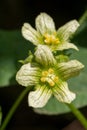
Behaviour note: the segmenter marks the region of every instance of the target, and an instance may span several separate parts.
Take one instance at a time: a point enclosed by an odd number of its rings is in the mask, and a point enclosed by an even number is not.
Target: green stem
[[[87,120],[81,112],[72,104],[66,104],[71,110],[72,112],[77,118],[81,123],[86,130],[87,130]]]
[[[9,111],[6,117],[3,122],[1,127],[0,130],[4,130],[12,117],[17,108],[21,102],[24,97],[28,92],[31,88],[29,87],[27,87],[20,95],[15,102]],[[87,120],[86,119],[80,111],[76,108],[75,107],[73,104],[66,104],[71,110],[73,113],[81,123],[84,127],[86,130],[87,130]]]
[[[86,10],[83,15],[79,18],[79,23],[81,24],[85,21],[87,20],[87,10]]]
[[[29,91],[31,88],[32,87],[26,87],[26,89],[22,91],[22,92],[17,99],[9,111],[1,126],[0,130],[5,130],[6,127],[13,115],[19,105],[24,97]]]

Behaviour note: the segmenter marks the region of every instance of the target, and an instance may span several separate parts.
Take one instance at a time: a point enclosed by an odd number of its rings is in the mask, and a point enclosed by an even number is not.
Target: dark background
[[[34,24],[35,17],[41,12],[45,12],[52,16],[57,26],[59,26],[66,22],[67,21],[73,19],[78,19],[84,12],[87,8],[87,1],[85,0],[78,0],[80,1],[72,0],[35,0],[37,1],[33,0],[0,0],[0,28],[5,29],[13,29],[21,27],[24,22],[26,21],[32,23],[30,24]]]
[[[49,1],[45,0],[21,0],[0,0],[0,29],[9,30],[20,29],[24,22],[28,22],[33,26],[35,26],[35,17],[41,12],[45,12],[49,14],[54,20],[57,28],[62,25],[68,21],[73,19],[77,19],[78,20],[80,18],[87,8],[87,1],[85,0],[78,0],[80,1],[72,0],[53,0]],[[53,116],[40,115],[35,113],[34,112],[31,107],[30,109],[27,104],[27,94],[26,96],[22,102],[13,116],[7,127],[8,130],[52,130],[59,130],[75,119],[75,118],[71,113]],[[15,100],[19,95],[24,88],[18,85],[16,86],[9,86],[5,88],[1,88],[0,91],[0,105],[2,106],[3,116],[3,120],[9,109]],[[83,112],[85,111],[83,110],[82,110]]]

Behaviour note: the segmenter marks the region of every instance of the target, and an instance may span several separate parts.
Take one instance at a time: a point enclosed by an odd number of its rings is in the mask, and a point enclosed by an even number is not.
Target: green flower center
[[[59,44],[60,42],[59,38],[56,37],[56,32],[52,34],[45,33],[44,36],[44,42],[48,45],[54,44],[55,45]]]
[[[51,68],[50,68],[46,71],[42,71],[42,76],[40,80],[42,80],[40,81],[44,83],[47,82],[51,87],[55,85],[55,84],[58,80],[58,75],[57,77],[54,73],[54,70]]]

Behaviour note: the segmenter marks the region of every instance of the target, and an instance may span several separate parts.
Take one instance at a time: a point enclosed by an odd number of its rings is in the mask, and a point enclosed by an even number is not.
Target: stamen
[[[48,71],[43,71],[42,74],[42,76],[47,76],[48,75]]]
[[[45,77],[41,77],[40,81],[41,79],[41,82],[45,82],[46,80],[46,78]]]
[[[51,67],[48,71],[50,73],[54,73],[54,71]]]
[[[56,32],[52,34],[45,33],[47,34],[44,34],[44,39],[45,37],[44,42],[48,45],[61,43],[60,42],[59,38],[56,37]]]
[[[48,81],[49,84],[52,88],[55,84],[55,81],[54,83],[51,79],[50,81]]]
[[[40,80],[42,80],[40,81],[44,83],[47,82],[52,88],[54,86],[57,81],[58,83],[58,75],[57,77],[54,73],[54,70],[51,68],[50,67],[47,71],[43,71],[42,74],[42,76]]]

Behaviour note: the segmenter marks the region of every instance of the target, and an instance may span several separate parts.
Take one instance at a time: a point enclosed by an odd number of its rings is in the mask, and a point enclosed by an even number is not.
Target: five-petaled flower
[[[28,23],[24,23],[23,27],[22,28],[22,34],[24,37],[26,39],[33,43],[33,44],[37,46],[39,44],[46,45],[50,47],[52,51],[57,50],[62,50],[72,48],[78,50],[78,48],[72,43],[70,43],[70,37],[72,36],[79,26],[79,24],[77,20],[72,20],[67,23],[61,27],[57,30],[56,31],[55,25],[53,20],[49,15],[45,13],[42,13],[36,17],[36,30],[29,24]]]
[[[34,90],[29,92],[28,100],[29,106],[36,107],[34,108],[39,108],[45,106],[51,96],[53,95],[61,102],[67,103],[71,103],[75,98],[75,93],[71,92],[68,88],[68,85],[67,80],[72,77],[78,75],[81,70],[84,66],[83,64],[76,60],[72,60],[67,62],[63,62],[57,63],[57,62],[54,57],[50,49],[45,45],[38,45],[38,46],[34,54],[35,58],[35,64],[34,62],[28,63],[23,65],[17,73],[16,78],[17,82],[23,86],[27,87],[34,86]]]

